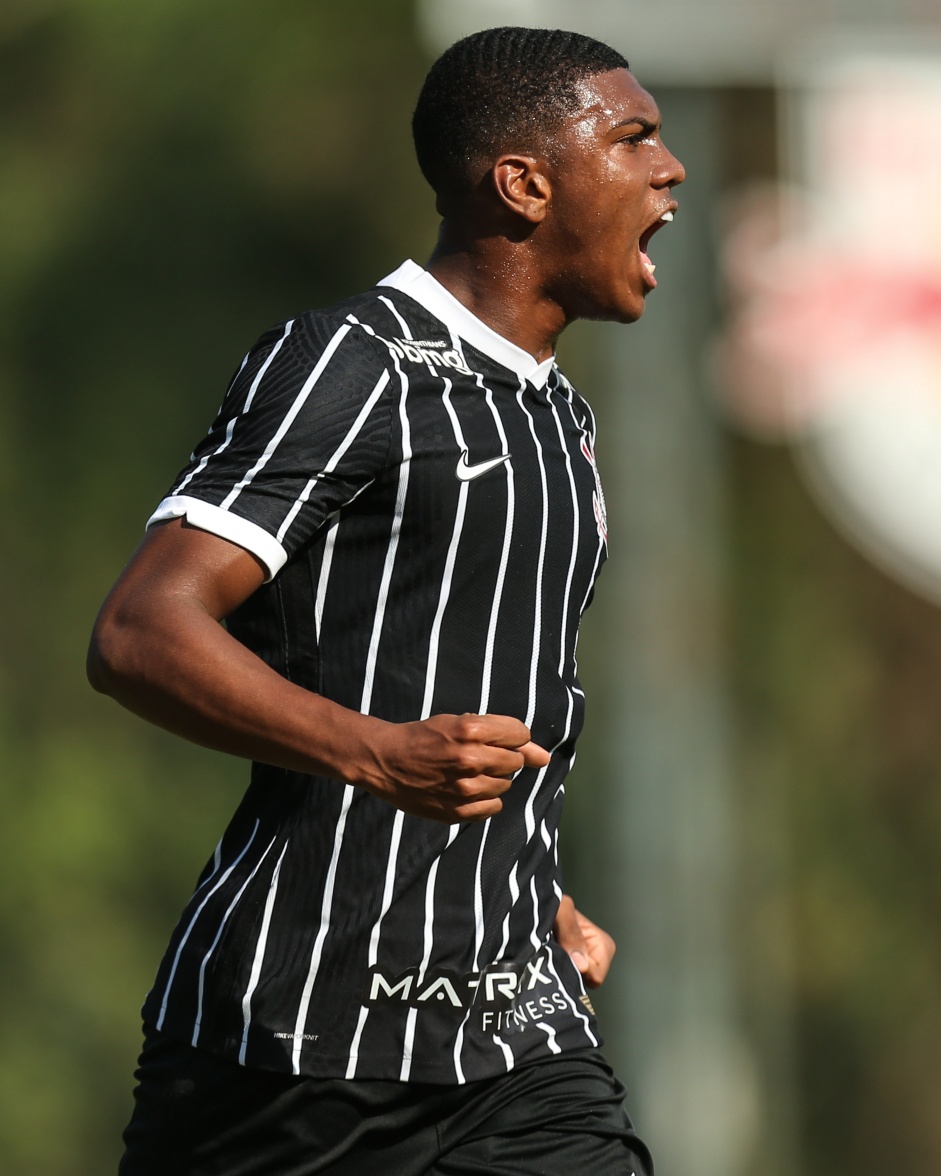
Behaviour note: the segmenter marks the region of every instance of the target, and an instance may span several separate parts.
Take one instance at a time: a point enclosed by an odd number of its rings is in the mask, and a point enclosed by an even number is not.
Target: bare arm
[[[550,755],[531,741],[528,729],[516,718],[492,715],[444,715],[398,725],[352,711],[287,681],[227,633],[221,622],[262,584],[265,572],[255,557],[236,545],[175,520],[151,529],[107,598],[96,622],[88,655],[88,677],[94,687],[146,719],[199,744],[296,771],[329,776],[361,787],[407,812],[447,822],[486,818],[501,810],[501,796],[520,767],[547,763]]]

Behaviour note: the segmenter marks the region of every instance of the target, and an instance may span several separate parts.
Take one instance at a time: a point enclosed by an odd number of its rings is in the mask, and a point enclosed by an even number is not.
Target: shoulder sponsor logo
[[[507,453],[472,465],[468,464],[468,451],[464,448],[458,461],[455,473],[458,479],[465,482],[475,479],[508,461],[511,455]]]
[[[450,348],[448,344],[440,341],[395,339],[391,340],[376,336],[380,341],[384,342],[394,356],[400,360],[421,364],[432,368],[451,369],[465,375],[472,374],[465,362],[462,354],[458,349]]]

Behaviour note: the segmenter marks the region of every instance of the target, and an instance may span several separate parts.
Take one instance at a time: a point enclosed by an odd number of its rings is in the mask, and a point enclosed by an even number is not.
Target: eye
[[[619,141],[628,143],[633,146],[642,146],[640,145],[652,146],[656,145],[655,131],[649,127],[644,128],[630,135],[626,136]]]

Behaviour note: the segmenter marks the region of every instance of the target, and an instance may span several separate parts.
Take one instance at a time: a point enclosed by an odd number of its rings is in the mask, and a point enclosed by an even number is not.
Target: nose
[[[651,181],[655,187],[662,187],[671,188],[683,182],[687,176],[683,165],[661,141],[661,156]]]

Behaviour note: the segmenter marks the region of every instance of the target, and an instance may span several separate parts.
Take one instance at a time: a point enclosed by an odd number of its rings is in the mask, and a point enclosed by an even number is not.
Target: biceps
[[[197,609],[216,620],[224,618],[257,589],[264,580],[265,572],[257,558],[229,541],[175,520],[154,527],[147,533],[103,604],[95,629],[96,637],[109,627],[146,624],[158,626],[176,613]]]

